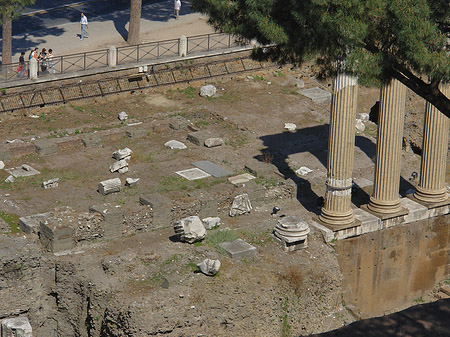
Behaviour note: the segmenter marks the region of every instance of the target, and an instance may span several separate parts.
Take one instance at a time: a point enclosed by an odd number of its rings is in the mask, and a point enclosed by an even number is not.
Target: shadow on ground
[[[320,334],[310,335],[310,337],[377,337],[381,336],[386,337],[446,337],[450,336],[450,325],[448,324],[450,317],[450,299],[442,299],[436,302],[414,306],[408,309],[386,316],[375,318],[362,320],[336,330]]]

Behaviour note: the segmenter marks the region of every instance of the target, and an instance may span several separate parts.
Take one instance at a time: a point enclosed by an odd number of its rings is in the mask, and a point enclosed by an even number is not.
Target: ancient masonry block
[[[190,123],[191,122],[187,119],[181,116],[175,116],[170,120],[169,127],[174,130],[185,130]]]
[[[137,129],[135,130],[130,130],[126,131],[126,133],[127,137],[134,138],[141,138],[147,136],[148,132],[148,130],[142,129]]]
[[[172,217],[171,213],[172,205],[171,201],[167,198],[158,194],[152,194],[150,195],[140,196],[139,200],[141,205],[147,205],[151,206],[153,215],[152,222],[152,228],[157,228],[166,227],[170,226],[172,221]]]
[[[256,256],[257,252],[256,247],[253,246],[249,244],[241,239],[237,239],[237,240],[230,242],[225,242],[219,245],[222,249],[223,248],[232,259],[236,259],[243,258],[252,257]]]
[[[98,147],[102,145],[102,139],[101,137],[96,135],[97,134],[87,134],[81,138],[83,145],[88,148],[94,147]]]
[[[285,252],[293,251],[307,247],[307,236],[310,231],[309,224],[297,217],[293,216],[289,216],[279,220],[277,225],[274,230],[274,237],[277,242],[282,246]]]
[[[37,233],[39,229],[40,223],[40,222],[44,220],[51,215],[49,214],[51,213],[40,213],[42,214],[38,214],[22,217],[18,219],[19,228],[24,232],[28,234],[35,233]]]
[[[89,211],[94,213],[98,213],[102,215],[104,226],[104,239],[113,239],[121,236],[123,229],[123,213],[121,208],[108,203],[104,203],[106,204],[94,205],[90,207]]]
[[[27,317],[13,317],[15,318],[10,318],[2,320],[1,325],[1,337],[32,337],[32,328],[29,322]]]
[[[206,130],[203,130],[201,131],[189,133],[187,139],[194,144],[198,146],[200,146],[204,144],[207,139],[211,138],[215,137],[214,136],[211,132]]]
[[[103,195],[106,195],[111,193],[120,192],[121,188],[121,180],[118,178],[114,178],[107,180],[103,181],[98,184],[98,192]]]
[[[40,139],[35,141],[35,146],[37,154],[40,156],[55,154],[57,153],[57,144],[54,140],[50,139]]]
[[[41,243],[46,250],[53,252],[57,252],[71,249],[75,246],[74,235],[74,229],[69,224],[65,222],[60,218],[48,218],[47,220],[43,220],[40,224],[40,235],[39,235]]]

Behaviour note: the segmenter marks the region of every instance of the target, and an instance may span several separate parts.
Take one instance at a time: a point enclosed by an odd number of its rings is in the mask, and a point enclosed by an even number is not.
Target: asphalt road
[[[102,21],[104,16],[110,13],[129,9],[129,1],[117,0],[88,0],[84,1],[64,0],[59,0],[56,5],[54,0],[37,0],[35,5],[26,8],[23,15],[18,19],[13,21],[13,35],[30,34],[40,30],[47,29],[69,23],[79,22],[80,18],[80,13],[84,12],[88,18],[89,22]],[[160,0],[143,0],[143,6],[150,3],[161,2]],[[173,0],[162,0],[171,2]]]

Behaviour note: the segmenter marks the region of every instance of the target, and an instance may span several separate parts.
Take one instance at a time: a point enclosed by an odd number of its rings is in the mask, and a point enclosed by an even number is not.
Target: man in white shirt
[[[83,14],[85,13],[81,13],[80,28],[81,26],[81,40],[82,40],[86,37],[87,39],[88,35],[87,30],[88,26],[88,22],[87,17]]]
[[[178,19],[179,13],[181,9],[181,0],[174,0],[174,10],[175,18]]]

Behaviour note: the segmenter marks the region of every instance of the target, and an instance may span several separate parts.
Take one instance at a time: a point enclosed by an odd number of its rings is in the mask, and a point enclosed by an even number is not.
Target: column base
[[[361,205],[361,207],[360,208],[381,219],[382,221],[406,215],[409,213],[408,209],[401,207],[400,208],[400,209],[395,212],[390,213],[382,212],[377,212],[370,208],[370,204],[365,204],[367,205]]]
[[[351,229],[356,227],[361,226],[362,222],[359,220],[358,220],[355,218],[353,222],[348,224],[342,225],[338,225],[326,223],[321,220],[320,217],[316,216],[318,217],[313,217],[312,220],[329,229],[333,231],[334,232],[338,232],[344,230]]]
[[[448,196],[445,200],[437,202],[428,202],[421,199],[420,199],[416,196],[417,192],[413,194],[409,194],[407,197],[412,200],[428,208],[428,209],[432,209],[448,205],[450,205],[450,199]]]
[[[333,213],[328,211],[324,208],[322,208],[321,213],[318,217],[319,220],[322,224],[327,225],[334,227],[342,227],[351,226],[355,222],[355,218],[352,210],[346,213],[340,214]]]
[[[414,196],[416,200],[425,204],[440,204],[444,203],[444,206],[448,201],[449,199],[446,188],[437,193],[433,193],[433,191],[427,191],[419,187],[417,187]]]
[[[400,212],[401,212],[402,208],[400,202],[400,198],[399,198],[395,201],[391,202],[387,201],[381,201],[377,199],[376,199],[372,196],[370,199],[369,204],[367,204],[367,208],[371,213],[375,213],[383,215],[387,215],[389,219],[390,218],[392,217],[391,214],[396,214]]]

